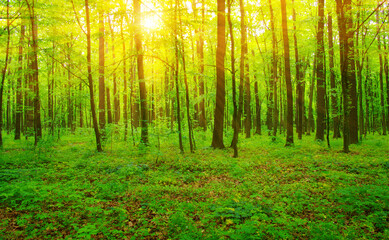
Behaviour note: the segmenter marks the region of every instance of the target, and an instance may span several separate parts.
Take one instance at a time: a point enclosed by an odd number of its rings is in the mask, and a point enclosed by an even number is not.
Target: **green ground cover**
[[[341,153],[341,139],[332,141],[332,148],[328,149],[325,143],[314,142],[313,137],[306,137],[302,140],[295,140],[295,147],[284,148],[284,138],[272,142],[269,136],[258,136],[240,140],[240,158],[232,158],[232,149],[216,150],[208,147],[210,137],[196,132],[197,150],[195,154],[179,154],[175,135],[169,135],[159,138],[160,148],[156,142],[147,148],[134,147],[131,143],[122,142],[112,137],[108,138],[104,153],[96,153],[89,132],[77,132],[76,135],[65,136],[58,142],[44,139],[35,150],[30,141],[15,142],[9,138],[5,139],[6,147],[0,154],[0,239],[97,239],[308,239],[389,239],[389,147],[388,136],[368,136],[360,145],[352,145],[350,154]]]

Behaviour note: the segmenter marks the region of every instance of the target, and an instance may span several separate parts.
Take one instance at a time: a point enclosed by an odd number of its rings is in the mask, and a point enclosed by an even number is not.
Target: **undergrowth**
[[[119,136],[108,137],[103,154],[96,152],[90,136],[87,132],[78,132],[74,135],[63,136],[61,140],[45,139],[35,148],[30,140],[13,141],[10,136],[4,140],[8,145],[0,154],[0,239],[50,239],[54,238],[79,239],[262,239],[389,239],[389,149],[388,138],[383,136],[369,136],[360,144],[351,146],[352,153],[347,154],[341,153],[341,140],[331,140],[332,148],[328,149],[325,143],[315,142],[312,137],[304,136],[304,140],[295,140],[295,147],[285,149],[283,138],[273,140],[266,136],[255,136],[249,139],[241,139],[239,145],[239,159],[232,158],[232,149],[215,150],[208,147],[210,137],[203,133],[197,133],[197,149],[195,154],[179,154],[175,134],[167,134],[159,138],[148,147],[141,147],[136,144],[121,141]]]

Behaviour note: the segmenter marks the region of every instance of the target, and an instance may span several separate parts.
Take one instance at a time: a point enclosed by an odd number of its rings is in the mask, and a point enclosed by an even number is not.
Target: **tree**
[[[241,28],[241,52],[240,73],[240,77],[244,82],[244,93],[243,91],[244,99],[244,110],[245,116],[244,121],[246,138],[250,138],[251,126],[251,113],[250,104],[251,100],[250,89],[250,81],[248,65],[248,61],[247,32],[247,27],[245,21],[245,12],[243,0],[239,1],[240,6]]]
[[[349,109],[349,85],[351,74],[350,75],[351,68],[350,49],[349,45],[353,42],[352,33],[350,29],[351,25],[351,0],[336,0],[339,30],[340,59],[341,77],[342,85],[343,107],[343,151],[348,154],[349,150],[350,139],[349,122]]]
[[[15,140],[19,140],[21,137],[21,124],[23,108],[22,95],[22,91],[23,71],[23,48],[24,44],[23,44],[25,32],[25,26],[23,20],[22,21],[20,28],[19,52],[18,60],[19,68],[19,76],[17,81],[17,85],[16,89],[17,93],[16,92],[17,98],[16,105],[15,126]]]
[[[33,104],[34,108],[34,129],[35,141],[34,143],[36,146],[42,137],[42,131],[40,111],[41,106],[39,92],[39,80],[38,75],[39,77],[38,58],[38,33],[37,20],[35,12],[35,0],[33,0],[31,4],[27,1],[30,16],[32,39],[32,45],[31,43],[32,51],[32,59],[31,66],[32,78],[32,82],[34,90]]]
[[[233,26],[231,18],[231,7],[233,3],[233,0],[229,0],[228,3],[228,17],[229,29],[231,45],[231,72],[232,88],[233,106],[234,110],[233,111],[233,130],[234,130],[232,143],[231,146],[234,150],[234,155],[233,155],[236,159],[238,156],[238,150],[237,146],[239,133],[239,127],[238,110],[236,98],[236,81],[235,60],[235,43],[233,30]]]
[[[284,72],[286,85],[287,95],[287,125],[286,146],[290,146],[293,145],[293,101],[292,88],[290,68],[289,44],[289,42],[287,24],[286,4],[286,0],[281,0],[282,22],[283,39],[284,45]]]
[[[330,12],[328,15],[328,30],[329,52],[329,61],[330,75],[331,97],[331,101],[333,124],[333,138],[340,138],[339,120],[338,113],[338,105],[337,98],[338,100],[336,86],[335,80],[336,80],[334,65],[334,49],[333,45],[332,16]]]
[[[384,88],[383,79],[384,67],[381,44],[381,38],[380,34],[378,34],[377,39],[378,48],[379,56],[379,74],[380,94],[381,113],[381,117],[382,133],[384,135],[388,134],[386,132],[385,108],[385,106],[384,101],[385,103],[384,96]],[[379,12],[378,10],[376,14],[377,22],[378,24],[379,22]],[[379,26],[377,26],[377,27],[379,31]]]
[[[87,49],[88,79],[88,83],[90,98],[90,104],[92,116],[93,126],[95,134],[97,151],[100,152],[102,151],[101,138],[98,125],[94,98],[94,91],[92,75],[91,56],[91,32],[89,12],[89,4],[88,0],[85,0],[86,21],[87,29],[86,33],[87,39]]]
[[[6,14],[7,22],[6,31],[7,29],[7,36],[6,53],[4,66],[2,72],[0,87],[0,149],[4,148],[3,147],[3,139],[2,135],[3,123],[3,94],[4,90],[5,78],[7,72],[9,55],[10,41],[10,16],[9,11],[10,9],[9,4],[9,0],[7,0]]]
[[[147,107],[147,96],[145,80],[144,74],[143,57],[142,42],[141,35],[142,37],[141,16],[141,8],[139,0],[134,0],[133,2],[134,6],[135,22],[134,21],[135,27],[135,33],[134,37],[135,45],[137,53],[137,65],[139,86],[140,98],[141,122],[141,143],[148,145],[148,130]]]
[[[104,15],[103,6],[98,6],[100,7],[99,12],[99,125],[100,129],[104,132],[106,122],[105,101],[106,92],[105,81],[105,54],[104,23]],[[102,0],[101,3],[103,3]],[[104,133],[103,136],[105,135]]]
[[[272,5],[271,0],[269,0],[270,16],[270,20],[272,36],[272,65],[271,72],[270,89],[271,93],[270,98],[270,105],[273,111],[272,116],[273,121],[272,125],[273,133],[273,137],[276,137],[277,132],[278,120],[278,116],[277,95],[277,55],[276,57],[277,51],[277,40],[275,30],[275,23]]]
[[[293,6],[293,23],[294,32],[293,36],[294,40],[295,57],[296,79],[296,96],[297,100],[296,115],[296,126],[298,135],[298,139],[302,139],[303,127],[303,103],[302,98],[303,100],[302,81],[303,81],[302,76],[303,73],[301,72],[300,71],[302,63],[300,62],[298,48],[297,36],[296,19],[296,14],[295,7]],[[293,5],[294,5],[294,0],[292,1]]]
[[[212,147],[217,148],[224,148],[223,138],[224,120],[225,96],[225,76],[224,61],[226,48],[225,31],[225,0],[217,0],[217,42],[216,65],[216,76],[217,80],[216,91],[216,103],[214,115],[214,126],[212,143]]]
[[[324,0],[318,0],[318,15],[319,19],[318,22],[317,45],[317,85],[316,83],[317,88],[317,92],[316,105],[317,109],[316,128],[316,140],[324,141],[325,114],[325,81],[324,58],[324,4]]]

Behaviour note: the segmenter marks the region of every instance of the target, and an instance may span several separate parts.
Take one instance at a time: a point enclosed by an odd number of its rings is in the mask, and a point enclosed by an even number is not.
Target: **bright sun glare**
[[[142,20],[142,26],[146,29],[150,30],[154,30],[158,29],[161,25],[161,20],[157,14],[153,14],[149,13],[148,15],[144,16],[144,18]]]
[[[162,23],[162,21],[157,8],[152,4],[148,4],[147,1],[144,1],[142,5],[142,25],[145,29],[150,30],[155,30],[161,27]]]

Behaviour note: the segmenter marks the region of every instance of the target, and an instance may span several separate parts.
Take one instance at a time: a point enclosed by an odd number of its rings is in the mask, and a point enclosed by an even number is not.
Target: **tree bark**
[[[205,15],[205,2],[206,1],[202,0],[202,19],[199,39],[198,46],[197,50],[199,58],[199,75],[198,79],[199,85],[199,96],[201,100],[200,99],[199,108],[200,113],[199,116],[199,125],[203,128],[203,132],[207,130],[205,106],[205,97],[204,93],[205,93],[204,72],[205,68],[203,67],[205,66],[204,61],[204,37]]]
[[[383,78],[384,70],[384,66],[382,52],[381,41],[381,37],[379,33],[377,39],[379,58],[379,77],[380,91],[381,117],[382,135],[386,135],[386,123],[385,110],[385,106],[384,93],[385,95],[384,89]],[[379,14],[378,10],[376,14],[377,22],[378,24],[379,22]],[[377,26],[379,32],[379,27],[377,24]]]
[[[317,54],[315,54],[314,59],[314,65],[312,71],[311,82],[309,96],[308,110],[307,129],[307,135],[311,135],[309,134],[314,131],[314,127],[313,110],[312,104],[313,106],[313,100],[315,84],[316,74],[317,66],[316,68],[317,62]]]
[[[269,0],[270,14],[270,20],[272,36],[272,68],[271,72],[270,89],[272,92],[270,102],[271,100],[271,107],[273,111],[272,118],[273,122],[272,123],[273,137],[276,137],[277,132],[278,120],[277,91],[277,55],[276,57],[277,51],[277,40],[275,30],[275,23],[271,1],[272,0]]]
[[[217,148],[224,148],[223,138],[224,120],[225,96],[225,78],[224,61],[226,48],[225,31],[225,0],[217,0],[217,42],[216,65],[216,75],[217,79],[216,98],[216,105],[214,115],[214,126],[212,143],[212,147]]]
[[[236,80],[235,59],[235,44],[233,28],[231,17],[231,7],[233,3],[233,0],[229,0],[228,3],[228,17],[229,29],[231,44],[231,69],[232,77],[231,75],[232,83],[232,88],[233,106],[234,110],[233,111],[233,117],[232,126],[234,131],[231,146],[234,150],[234,154],[233,157],[236,158],[238,157],[238,150],[237,146],[239,133],[239,129],[238,110],[236,98]]]
[[[142,39],[141,38],[142,34],[141,21],[141,11],[140,0],[134,0],[135,25],[135,37],[134,35],[136,49],[137,53],[137,58],[138,76],[140,96],[141,121],[141,142],[146,145],[149,143],[148,138],[148,130],[147,107],[147,96],[145,80],[144,74],[143,59]]]
[[[6,53],[5,60],[5,64],[3,69],[2,72],[0,88],[0,149],[4,148],[3,147],[3,139],[2,135],[3,125],[3,94],[4,90],[5,78],[8,66],[9,55],[10,41],[10,22],[9,11],[10,9],[9,4],[9,0],[7,0],[7,5],[6,9],[7,15],[7,28],[6,26],[7,34]]]
[[[287,24],[286,4],[286,0],[281,0],[282,22],[283,37],[284,47],[284,61],[285,67],[284,72],[286,85],[287,95],[287,127],[286,142],[286,146],[290,146],[293,145],[294,140],[293,139],[293,99],[292,88],[290,68],[289,44],[289,42]]]
[[[35,140],[34,144],[36,146],[42,137],[42,131],[41,122],[40,109],[39,84],[39,80],[38,57],[38,46],[37,42],[38,40],[37,23],[37,19],[35,13],[35,4],[34,0],[33,0],[31,6],[29,3],[30,18],[31,22],[32,38],[32,64],[31,62],[32,70],[32,76],[34,92],[33,102],[34,108],[34,126]]]
[[[95,134],[96,141],[97,151],[100,152],[102,151],[101,140],[98,124],[97,119],[95,105],[94,96],[93,81],[92,77],[91,60],[91,40],[90,31],[91,33],[90,25],[89,8],[89,4],[88,0],[85,0],[86,21],[87,29],[86,36],[87,34],[87,52],[88,74],[88,78],[90,97],[91,112],[92,114],[93,126]]]
[[[350,118],[349,107],[349,91],[351,63],[349,46],[353,36],[350,36],[349,24],[351,11],[351,0],[336,0],[339,30],[340,54],[340,61],[341,75],[342,85],[343,107],[343,151],[348,154],[349,150],[350,138],[349,122]]]
[[[99,11],[99,125],[101,132],[102,130],[103,139],[105,136],[104,131],[106,123],[106,115],[105,104],[106,98],[105,100],[106,93],[105,95],[106,90],[105,83],[105,45],[104,40],[105,42],[104,35],[104,12],[101,8]],[[102,8],[102,6],[99,7]]]
[[[317,109],[316,128],[316,134],[315,138],[318,140],[324,141],[325,116],[325,75],[324,64],[324,32],[324,0],[318,0],[318,15],[319,19],[318,23],[317,46],[317,83],[316,88],[317,86],[316,105]]]
[[[17,82],[16,92],[17,96],[16,103],[16,109],[15,130],[15,140],[20,140],[21,136],[21,124],[23,108],[22,93],[23,68],[23,49],[24,43],[23,45],[24,40],[25,30],[25,26],[23,22],[22,21],[21,28],[19,44],[19,54],[18,58],[19,70],[19,76]],[[49,106],[49,112],[50,110],[50,104]],[[50,93],[50,88],[49,90],[49,95]],[[51,117],[50,120],[52,119]]]
[[[114,108],[114,117],[113,122],[116,124],[118,124],[120,119],[120,98],[118,90],[116,70],[114,70],[113,75],[113,88]],[[115,58],[115,41],[114,32],[110,19],[110,17],[108,17],[110,27],[112,47],[111,46],[112,52],[112,61],[113,61],[112,65],[115,66],[116,63]],[[125,57],[124,60],[122,61],[125,61]]]
[[[179,15],[180,33],[180,35],[182,43],[181,51],[182,61],[182,65],[183,69],[184,79],[186,94],[186,108],[187,116],[188,132],[190,148],[191,153],[194,153],[194,140],[192,126],[190,113],[190,109],[189,90],[187,76],[186,70],[185,47],[184,39],[183,35],[182,24],[181,15]]]
[[[302,91],[302,80],[301,78],[302,74],[300,71],[301,67],[301,63],[299,57],[298,47],[297,36],[296,17],[296,13],[294,5],[294,0],[292,1],[293,5],[293,21],[294,35],[293,33],[295,49],[296,75],[296,96],[297,100],[296,115],[296,126],[298,135],[298,139],[302,139],[303,127],[302,129],[303,120],[303,112]]]
[[[239,0],[240,7],[241,33],[241,51],[240,74],[240,78],[244,79],[244,118],[245,132],[246,138],[250,138],[251,134],[251,113],[250,104],[251,100],[250,91],[250,81],[249,72],[248,65],[249,67],[248,58],[247,33],[247,27],[245,23],[245,12],[243,0]]]
[[[333,45],[332,16],[330,12],[328,15],[328,30],[329,52],[329,60],[330,74],[331,96],[331,102],[332,112],[331,110],[333,121],[333,138],[339,138],[341,137],[340,133],[339,122],[338,110],[339,112],[338,103],[338,98],[337,89],[335,81],[336,79],[334,67],[334,50]]]
[[[126,55],[126,47],[123,30],[123,25],[124,17],[122,17],[121,22],[120,30],[121,30],[122,50],[123,58],[123,104],[123,115],[125,128],[124,133],[124,141],[127,141],[128,121],[128,89],[127,85],[128,85],[127,79],[127,75],[126,62],[127,62]]]

